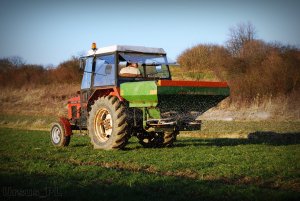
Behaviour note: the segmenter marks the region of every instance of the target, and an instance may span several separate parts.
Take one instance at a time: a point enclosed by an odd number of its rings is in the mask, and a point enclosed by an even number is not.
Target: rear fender
[[[70,123],[68,119],[64,117],[60,117],[59,120],[60,124],[62,125],[65,132],[64,135],[67,136],[71,136],[72,134],[71,124]]]
[[[111,91],[109,95],[116,96],[120,101],[124,101],[124,100],[120,95],[120,88],[116,87],[114,87],[112,93]]]
[[[117,87],[113,87],[111,88],[99,89],[95,90],[93,94],[91,95],[89,99],[89,103],[90,105],[93,104],[94,101],[101,97],[110,95],[111,96],[115,96],[121,101],[125,100],[120,96],[120,89]]]

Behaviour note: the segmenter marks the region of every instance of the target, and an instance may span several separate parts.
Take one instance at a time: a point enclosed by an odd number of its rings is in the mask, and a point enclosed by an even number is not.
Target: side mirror
[[[112,70],[112,65],[111,64],[107,64],[105,68],[105,74],[111,74]]]

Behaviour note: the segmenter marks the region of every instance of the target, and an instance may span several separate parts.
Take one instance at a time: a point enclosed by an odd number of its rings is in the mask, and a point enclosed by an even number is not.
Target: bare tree
[[[15,67],[19,67],[22,66],[26,64],[25,60],[21,57],[19,56],[12,56],[8,58],[8,59],[12,65],[17,66]]]
[[[241,49],[247,42],[255,40],[256,36],[256,29],[252,23],[250,22],[246,22],[248,23],[240,23],[235,26],[230,28],[229,31],[229,38],[227,42],[227,46],[231,53],[235,56],[239,56],[240,51]]]

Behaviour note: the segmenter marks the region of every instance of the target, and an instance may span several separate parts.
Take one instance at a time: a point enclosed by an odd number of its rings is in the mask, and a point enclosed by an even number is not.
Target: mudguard
[[[60,117],[59,120],[60,124],[62,125],[65,132],[64,133],[65,136],[71,136],[72,134],[71,124],[70,123],[68,119],[64,117]]]

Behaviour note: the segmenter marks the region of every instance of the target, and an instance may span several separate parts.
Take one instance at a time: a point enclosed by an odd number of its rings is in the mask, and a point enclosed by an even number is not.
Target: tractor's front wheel
[[[130,135],[128,127],[129,127],[126,121],[127,120],[126,107],[119,101],[117,97],[111,96],[105,96],[107,97],[102,97],[95,102],[90,112],[88,122],[88,127],[89,135],[91,139],[91,143],[93,144],[95,149],[103,149],[107,150],[112,149],[119,149],[124,148],[128,141]]]
[[[64,147],[69,145],[70,141],[70,136],[65,136],[65,132],[66,132],[62,124],[60,123],[53,123],[50,132],[50,138],[53,145],[57,147]]]

